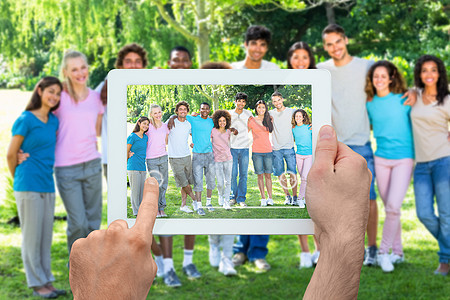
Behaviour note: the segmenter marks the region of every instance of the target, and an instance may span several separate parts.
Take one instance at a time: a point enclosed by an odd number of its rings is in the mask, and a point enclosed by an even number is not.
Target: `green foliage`
[[[5,197],[0,209],[1,209],[3,218],[12,219],[19,216],[18,215],[18,214],[16,202],[14,194],[13,185],[13,178],[8,174],[9,175],[5,175],[6,183]]]

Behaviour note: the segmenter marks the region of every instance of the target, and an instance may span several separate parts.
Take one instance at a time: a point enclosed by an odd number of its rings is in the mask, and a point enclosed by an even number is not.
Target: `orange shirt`
[[[259,153],[267,153],[272,152],[272,146],[269,137],[269,133],[268,129],[264,126],[259,124],[255,119],[256,118],[250,118],[248,121],[248,128],[252,130],[253,139],[252,152]]]

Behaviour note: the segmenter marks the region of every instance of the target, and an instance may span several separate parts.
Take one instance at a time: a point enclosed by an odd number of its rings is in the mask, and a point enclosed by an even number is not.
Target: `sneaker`
[[[158,210],[156,218],[161,218],[161,212]]]
[[[169,287],[177,287],[181,286],[181,283],[179,279],[174,270],[173,268],[166,273],[164,275],[164,283]]]
[[[216,211],[215,210],[212,205],[213,204],[207,204],[206,207],[206,209],[210,212]]]
[[[299,205],[299,203],[298,196],[293,196],[293,199],[291,205],[295,206]]]
[[[312,255],[308,252],[301,252],[300,257],[300,269],[305,268],[311,268],[313,265],[312,259]]]
[[[183,268],[183,272],[187,275],[189,279],[195,279],[201,277],[201,273],[197,270],[196,266],[192,263],[184,267]]]
[[[193,213],[193,211],[186,205],[181,207],[180,206],[180,210],[186,213]]]
[[[315,266],[316,266],[318,262],[319,256],[320,258],[320,251],[316,251],[312,254],[311,259],[314,267]]]
[[[193,204],[193,210],[196,211],[197,211],[197,201],[193,201],[192,206]]]
[[[272,206],[274,205],[273,199],[269,198],[267,200],[267,205]]]
[[[160,216],[161,218],[168,217],[166,213],[163,211],[165,210],[161,210],[160,212]]]
[[[303,198],[300,200],[298,200],[298,204],[299,208],[305,208],[305,199]]]
[[[240,202],[240,207],[243,208],[247,207],[247,204],[244,202]]]
[[[390,259],[390,258],[389,254],[378,254],[377,259],[377,261],[384,273],[385,272],[392,272],[394,269],[394,267]]]
[[[220,195],[218,201],[219,206],[223,206],[224,204],[224,200]]]
[[[220,250],[218,245],[211,245],[210,243],[209,256],[209,261],[211,266],[214,267],[218,267],[220,262]]]
[[[226,201],[223,203],[223,208],[227,210],[231,210],[230,203]]]
[[[375,266],[377,263],[377,247],[375,246],[371,246],[366,248],[366,252],[365,259],[363,264],[367,266]]]
[[[404,260],[404,255],[402,256],[398,255],[394,253],[391,253],[390,256],[390,260],[392,264],[394,264],[403,263],[405,259]]]
[[[155,259],[155,262],[157,266],[157,277],[164,277],[164,264],[163,259]]]
[[[230,199],[229,203],[231,207],[232,206],[235,205],[237,203],[235,199]]]
[[[247,257],[244,253],[240,252],[239,252],[235,254],[232,259],[232,262],[234,266],[238,266],[242,265],[247,261]]]
[[[287,205],[291,205],[291,204],[293,200],[291,196],[289,195],[288,194],[285,198],[285,200],[284,204]]]
[[[220,261],[219,268],[219,272],[223,273],[226,276],[232,276],[237,274],[237,272],[234,268],[232,261],[227,257],[222,257],[222,259]]]
[[[269,265],[265,259],[256,259],[254,262],[255,266],[260,270],[261,270],[265,271],[270,270],[271,266]]]
[[[261,204],[261,207],[263,207],[267,206],[267,200],[266,199],[262,199],[260,200]]]
[[[198,215],[203,216],[205,215],[205,212],[202,207],[198,208],[197,211]]]

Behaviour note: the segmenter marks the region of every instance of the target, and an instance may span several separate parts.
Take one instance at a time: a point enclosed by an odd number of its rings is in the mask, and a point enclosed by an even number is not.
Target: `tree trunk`
[[[198,36],[199,38],[197,44],[199,66],[208,61],[209,61],[210,50],[209,47],[209,33],[208,22],[207,17],[205,9],[205,0],[196,0],[196,5],[198,14],[197,25]]]
[[[326,14],[328,22],[328,24],[336,24],[334,8],[332,3],[328,2],[325,5],[326,10]]]

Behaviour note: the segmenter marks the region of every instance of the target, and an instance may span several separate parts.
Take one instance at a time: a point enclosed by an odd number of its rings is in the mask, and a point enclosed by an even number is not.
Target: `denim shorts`
[[[370,189],[370,200],[376,200],[377,196],[374,185],[375,181],[375,176],[374,159],[373,152],[372,150],[370,140],[369,142],[362,146],[352,145],[348,145],[352,150],[364,157],[364,158],[367,162],[368,169],[369,169],[372,174],[372,179]]]
[[[272,155],[273,153],[273,172],[275,176],[280,176],[287,171],[287,173],[296,174],[297,174],[296,165],[296,158],[294,148],[290,148],[292,149],[287,149],[273,150]],[[285,170],[285,166],[284,162],[286,162],[286,168]]]
[[[252,159],[254,167],[255,173],[257,175],[265,173],[267,174],[271,174],[273,170],[273,156],[272,152],[264,153],[258,153],[252,152]]]

